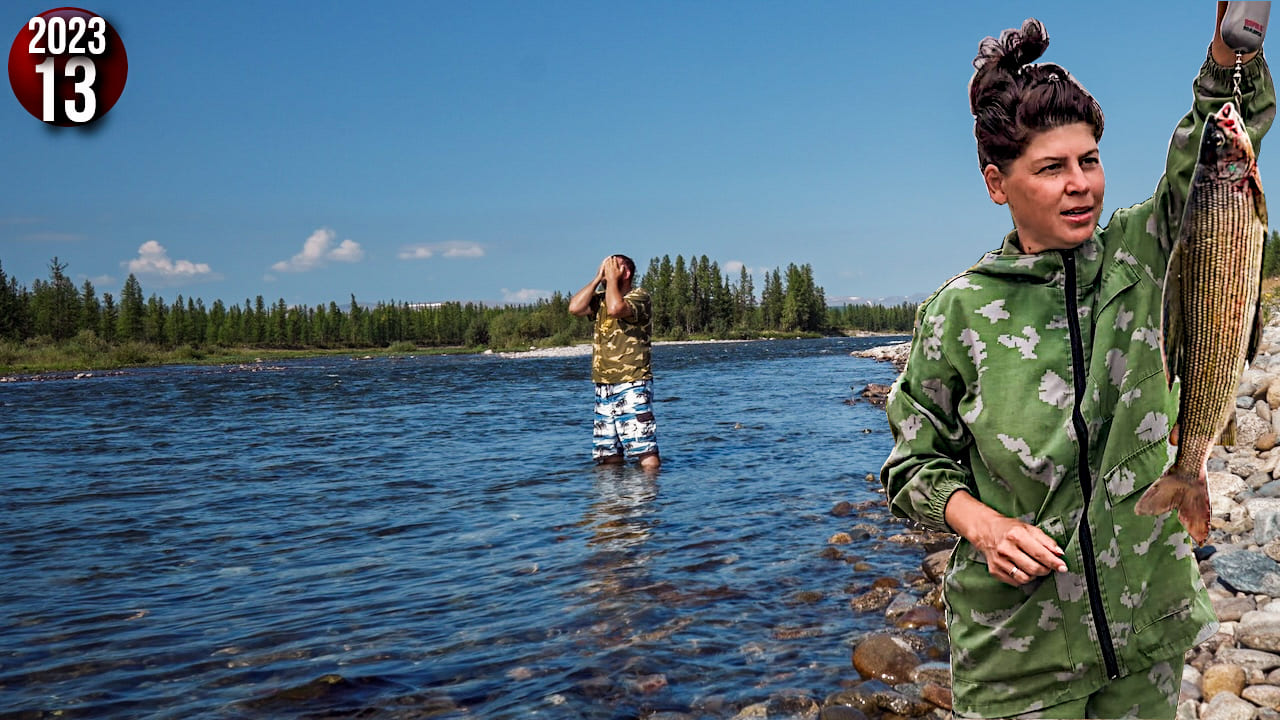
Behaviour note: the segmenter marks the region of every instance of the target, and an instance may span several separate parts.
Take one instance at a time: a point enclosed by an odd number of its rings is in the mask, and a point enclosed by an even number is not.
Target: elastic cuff
[[[945,508],[952,495],[961,490],[968,492],[976,498],[976,494],[972,490],[967,483],[959,479],[944,479],[935,486],[926,518],[927,522],[933,528],[954,534],[958,534],[947,524],[945,516]]]
[[[1212,54],[1212,46],[1206,51],[1206,57],[1200,72],[1202,76],[1212,81],[1212,87],[1230,94],[1233,83],[1234,65],[1223,66],[1217,63]],[[1264,77],[1266,66],[1263,49],[1259,49],[1256,55],[1247,62],[1242,65],[1242,83],[1251,88]]]

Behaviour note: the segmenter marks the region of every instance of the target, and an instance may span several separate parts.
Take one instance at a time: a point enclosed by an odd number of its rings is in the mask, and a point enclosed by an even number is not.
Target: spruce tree
[[[144,318],[146,310],[142,289],[136,277],[131,273],[126,280],[121,292],[118,332],[119,340],[124,341],[140,342],[144,340]]]

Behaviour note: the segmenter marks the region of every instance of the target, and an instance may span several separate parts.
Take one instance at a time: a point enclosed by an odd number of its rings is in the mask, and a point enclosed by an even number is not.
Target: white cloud
[[[138,249],[139,256],[124,264],[131,273],[156,277],[162,281],[183,281],[201,279],[209,279],[216,277],[207,263],[197,263],[187,260],[173,260],[168,256],[166,248],[155,240],[144,242]]]
[[[514,304],[530,304],[542,299],[548,299],[552,296],[552,291],[535,289],[522,289],[513,291],[503,287],[502,292],[504,302]]]
[[[446,258],[454,259],[461,258],[479,258],[485,255],[483,247],[477,243],[456,241],[438,243],[426,243],[404,246],[398,254],[398,258],[404,260],[418,260],[427,259],[437,255]]]
[[[456,242],[445,243],[446,246],[443,251],[443,256],[447,258],[474,258],[483,257],[485,253],[483,249],[480,245],[474,243]]]
[[[344,239],[337,248],[331,251],[328,255],[331,259],[341,262],[357,262],[363,259],[363,250],[359,244],[349,239]]]
[[[278,272],[304,272],[316,269],[325,265],[330,261],[354,263],[363,259],[364,253],[360,244],[349,239],[345,239],[335,247],[334,242],[336,235],[330,228],[320,228],[314,232],[305,240],[302,250],[287,261],[281,261],[272,265],[271,269]]]
[[[431,258],[435,253],[431,248],[425,245],[416,245],[414,246],[408,246],[402,249],[398,254],[398,259],[409,260],[417,260]]]
[[[723,272],[730,273],[738,273],[744,266],[743,262],[736,260],[729,260],[721,266]]]

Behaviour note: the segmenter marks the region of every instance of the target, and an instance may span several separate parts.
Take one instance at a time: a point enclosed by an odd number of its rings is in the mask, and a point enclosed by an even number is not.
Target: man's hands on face
[[[603,261],[601,269],[604,278],[611,283],[615,283],[620,278],[624,272],[624,267],[622,261],[615,256],[610,256]]]

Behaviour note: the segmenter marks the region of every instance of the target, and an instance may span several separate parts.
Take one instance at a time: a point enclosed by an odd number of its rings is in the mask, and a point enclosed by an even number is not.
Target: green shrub
[[[145,364],[151,360],[151,354],[143,344],[132,341],[127,341],[115,347],[110,354],[111,363],[117,366],[124,366]]]
[[[68,348],[71,354],[77,357],[88,365],[91,365],[109,352],[109,345],[92,330],[86,329],[81,331],[68,342]]]
[[[555,346],[562,347],[576,344],[576,339],[570,329],[563,329],[552,335],[547,342],[547,346]]]
[[[180,360],[199,360],[204,358],[208,354],[200,348],[195,347],[188,343],[175,348],[172,352],[173,357]]]

